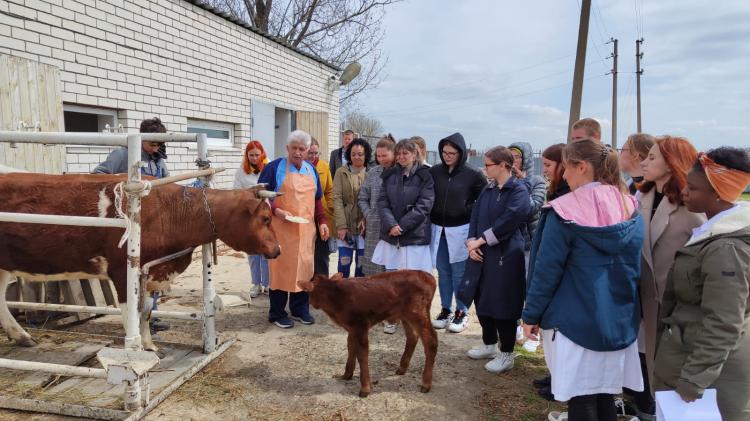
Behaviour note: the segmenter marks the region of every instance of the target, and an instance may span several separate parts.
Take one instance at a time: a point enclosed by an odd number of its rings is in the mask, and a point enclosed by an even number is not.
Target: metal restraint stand
[[[116,218],[50,215],[0,212],[0,222],[30,223],[80,226],[130,228],[127,240],[127,284],[126,331],[123,349],[104,347],[96,355],[103,368],[94,368],[7,359],[0,359],[0,368],[41,372],[66,376],[76,376],[106,379],[110,385],[125,384],[124,412],[88,407],[82,405],[39,402],[17,402],[8,406],[16,409],[58,413],[66,415],[87,416],[115,419],[129,418],[138,419],[156,406],[188,379],[229,347],[234,340],[219,343],[215,328],[216,294],[212,279],[213,267],[213,248],[211,244],[202,244],[203,282],[203,312],[154,311],[154,316],[187,320],[201,320],[203,324],[203,352],[206,356],[152,400],[150,396],[148,372],[160,362],[155,353],[143,350],[140,326],[139,300],[146,291],[140,291],[140,276],[152,266],[185,255],[185,251],[158,259],[141,267],[141,197],[148,193],[141,179],[141,141],[176,142],[197,142],[199,171],[151,181],[152,186],[198,177],[203,186],[209,187],[213,174],[224,169],[211,169],[207,156],[207,138],[205,134],[166,133],[120,134],[94,133],[22,132],[0,131],[0,142],[54,144],[69,144],[95,146],[128,146],[128,178],[123,190],[127,196],[128,203],[127,216],[129,220]],[[57,304],[9,302],[9,308],[107,314],[121,314],[122,309]]]

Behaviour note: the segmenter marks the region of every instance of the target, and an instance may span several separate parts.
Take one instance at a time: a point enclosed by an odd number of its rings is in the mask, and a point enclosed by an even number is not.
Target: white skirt
[[[378,243],[373,253],[372,260],[373,263],[385,266],[386,270],[399,270],[406,269],[421,270],[431,274],[432,272],[432,260],[429,245],[417,245],[397,247],[382,240]]]
[[[589,350],[574,343],[558,330],[553,339],[554,330],[547,329],[542,331],[545,359],[552,378],[551,390],[556,400],[563,402],[573,397],[603,393],[608,394],[620,394],[624,387],[637,391],[644,389],[638,350],[637,340],[623,350],[603,352]]]

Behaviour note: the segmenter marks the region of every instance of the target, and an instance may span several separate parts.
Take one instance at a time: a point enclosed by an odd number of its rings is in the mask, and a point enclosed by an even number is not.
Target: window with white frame
[[[188,120],[187,125],[187,133],[206,133],[208,140],[208,146],[216,148],[229,148],[234,146],[234,128],[233,124],[199,120]]]
[[[111,109],[92,107],[70,104],[63,104],[65,128],[65,132],[102,132],[108,127],[114,130],[118,128],[117,110]]]

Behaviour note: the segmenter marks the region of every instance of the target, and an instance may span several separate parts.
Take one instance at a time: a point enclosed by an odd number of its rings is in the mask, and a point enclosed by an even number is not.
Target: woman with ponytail
[[[640,317],[637,289],[640,253],[643,241],[643,224],[635,198],[628,194],[620,175],[617,150],[587,139],[567,145],[563,151],[564,176],[572,192],[545,204],[532,247],[528,291],[522,316],[525,334],[529,339],[537,340],[540,333],[544,340],[545,359],[551,374],[551,391],[557,401],[568,401],[569,414],[550,413],[549,420],[602,421],[615,421],[617,416],[613,396],[622,392],[623,387],[642,391],[643,385],[636,341]]]
[[[241,168],[236,171],[233,186],[235,189],[246,188],[250,187],[258,183],[259,176],[268,161],[263,147],[260,141],[256,140],[252,140],[246,145]],[[251,272],[251,280],[252,284],[249,295],[253,298],[257,297],[261,292],[268,293],[269,277],[268,261],[261,255],[248,255],[248,259]]]

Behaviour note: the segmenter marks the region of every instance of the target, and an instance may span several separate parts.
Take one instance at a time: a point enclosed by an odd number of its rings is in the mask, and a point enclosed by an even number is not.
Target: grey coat
[[[100,164],[91,172],[95,174],[115,174],[128,173],[128,148],[122,148],[112,151],[105,161]],[[163,158],[150,155],[142,149],[141,152],[141,161],[146,162],[146,167],[142,168],[142,174],[159,178],[170,176],[166,165],[166,161]]]
[[[368,277],[385,271],[385,267],[371,262],[374,250],[380,239],[380,227],[381,223],[377,205],[383,182],[381,177],[383,172],[383,167],[378,165],[368,170],[364,181],[359,190],[358,203],[360,209],[366,221],[365,244],[364,258],[362,260],[363,271]]]
[[[508,147],[513,148],[517,148],[521,150],[523,155],[523,160],[522,169],[526,174],[525,178],[521,179],[525,185],[529,193],[530,201],[529,215],[525,226],[522,230],[525,242],[525,252],[531,250],[531,243],[539,223],[541,209],[545,202],[547,191],[547,184],[542,176],[534,174],[533,158],[534,159],[532,146],[526,142],[515,142]]]

